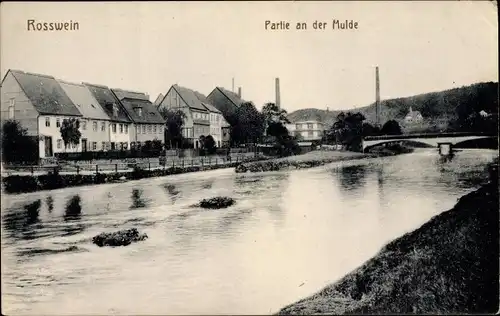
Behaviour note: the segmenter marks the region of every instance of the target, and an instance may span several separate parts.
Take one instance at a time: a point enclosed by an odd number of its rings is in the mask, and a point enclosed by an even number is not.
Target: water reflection
[[[175,185],[171,184],[164,184],[163,187],[168,193],[172,201],[172,204],[174,204],[180,196],[180,194],[181,192],[177,189]]]
[[[342,190],[349,191],[357,189],[364,186],[367,169],[366,165],[354,165],[352,166],[346,166],[341,168],[333,171],[338,177]]]
[[[130,209],[132,209],[145,208],[147,205],[147,201],[142,197],[143,193],[143,190],[141,189],[134,189],[133,188],[131,197],[132,201],[132,206],[131,204]]]
[[[27,219],[26,220],[26,226],[28,226],[36,223],[39,222],[39,213],[41,205],[41,200],[39,199],[34,202],[27,205],[23,208],[26,210],[26,215]]]
[[[81,199],[79,195],[73,195],[68,201],[66,205],[65,210],[64,220],[67,221],[73,221],[80,220],[81,216],[82,207],[81,204]]]
[[[54,201],[53,202],[53,197],[50,195],[46,197],[46,202],[47,208],[49,212],[53,212],[52,211],[54,207],[53,203]]]

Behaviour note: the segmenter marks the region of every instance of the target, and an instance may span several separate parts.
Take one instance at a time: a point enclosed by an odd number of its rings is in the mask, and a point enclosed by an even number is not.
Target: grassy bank
[[[494,171],[490,183],[459,199],[454,208],[435,217],[418,229],[399,238],[388,244],[373,258],[335,283],[325,288],[314,295],[283,308],[278,314],[313,314],[324,313],[335,314],[430,313],[496,313],[498,309],[499,291],[498,271],[499,267],[499,254],[498,171]]]
[[[131,172],[100,173],[94,174],[67,174],[49,173],[41,175],[10,175],[2,178],[2,185],[6,193],[22,193],[63,188],[86,185],[91,185],[118,182],[171,175],[227,168],[237,167],[242,162],[235,162],[226,164],[214,165],[178,167],[173,167],[162,169],[148,170],[136,168]],[[257,158],[259,160],[268,158]]]
[[[370,153],[364,153],[344,151],[317,150],[301,155],[273,159],[269,159],[265,161],[249,162],[240,165],[234,170],[238,173],[255,172],[276,171],[290,168],[299,169],[309,168],[340,161],[352,160],[377,157],[384,156],[393,155],[401,153],[411,152],[411,150],[399,151],[388,149]]]

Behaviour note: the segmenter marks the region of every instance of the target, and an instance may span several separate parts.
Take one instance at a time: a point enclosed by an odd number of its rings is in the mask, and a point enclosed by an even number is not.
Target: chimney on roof
[[[238,96],[240,99],[242,94],[241,93],[241,87],[238,87]]]
[[[275,81],[275,88],[276,98],[275,103],[279,109],[280,107],[280,91],[279,78],[276,78]]]

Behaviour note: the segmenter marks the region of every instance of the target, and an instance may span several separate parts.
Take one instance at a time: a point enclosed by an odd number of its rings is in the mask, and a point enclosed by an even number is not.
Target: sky
[[[147,92],[153,102],[159,93],[165,94],[173,83],[188,87],[208,95],[217,85],[232,90],[232,77],[235,83],[235,91],[241,86],[243,99],[254,102],[259,110],[265,102],[275,102],[275,78],[280,77],[281,106],[290,112],[304,107],[335,110],[364,106],[375,101],[375,66],[379,66],[381,99],[407,96],[487,81],[498,81],[498,25],[496,5],[488,1],[358,2],[276,2],[90,2],[2,3],[0,19],[0,62],[2,79],[9,68],[44,74],[69,81],[97,83],[112,87]],[[48,32],[26,30],[29,18],[41,22],[78,21],[78,31]],[[331,28],[333,19],[358,21],[358,30],[335,30]],[[290,22],[290,30],[265,30],[265,20]],[[314,21],[328,22],[326,30],[313,30]],[[308,30],[295,30],[296,22],[307,22]]]

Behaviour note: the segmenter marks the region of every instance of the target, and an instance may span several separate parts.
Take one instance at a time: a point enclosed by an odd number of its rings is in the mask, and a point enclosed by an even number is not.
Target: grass
[[[494,313],[498,312],[499,288],[498,274],[499,266],[499,241],[498,182],[494,181],[461,198],[454,208],[435,217],[418,229],[399,238],[388,244],[373,258],[335,283],[308,298],[301,300],[282,309],[278,314],[388,314],[411,313],[425,314],[434,313]]]

